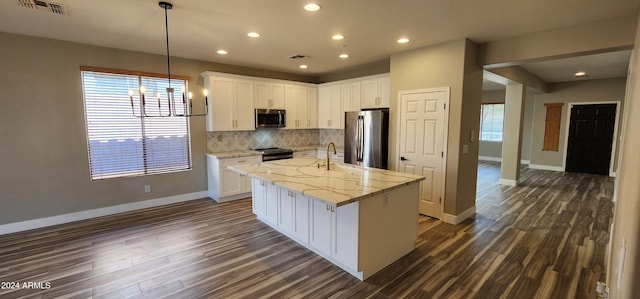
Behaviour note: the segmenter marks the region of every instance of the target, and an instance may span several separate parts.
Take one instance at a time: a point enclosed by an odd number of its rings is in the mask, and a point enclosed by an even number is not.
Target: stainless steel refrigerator
[[[386,169],[388,168],[388,133],[389,113],[388,109],[367,110],[350,112],[345,112],[344,153],[344,162],[362,166]]]

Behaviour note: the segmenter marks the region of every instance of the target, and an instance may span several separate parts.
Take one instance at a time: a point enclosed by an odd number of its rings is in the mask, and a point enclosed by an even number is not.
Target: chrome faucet
[[[330,170],[330,165],[329,167],[330,161],[330,154],[329,149],[333,144],[333,154],[337,154],[336,150],[335,145],[333,142],[329,142],[326,149],[326,160],[327,170]]]

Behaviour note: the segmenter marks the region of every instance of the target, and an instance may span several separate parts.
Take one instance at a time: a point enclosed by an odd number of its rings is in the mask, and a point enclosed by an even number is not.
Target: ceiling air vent
[[[303,59],[307,57],[308,56],[297,54],[293,55],[292,55],[287,58],[289,58],[294,60],[299,59]]]
[[[50,12],[50,13],[66,15],[66,11],[64,6],[62,4],[37,0],[17,0],[18,5],[23,7],[43,11]]]

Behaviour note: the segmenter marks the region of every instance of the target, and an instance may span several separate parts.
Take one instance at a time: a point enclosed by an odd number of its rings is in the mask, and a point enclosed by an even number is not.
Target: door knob
[[[400,159],[402,161],[406,161],[409,159],[404,158],[406,157],[401,156]]]

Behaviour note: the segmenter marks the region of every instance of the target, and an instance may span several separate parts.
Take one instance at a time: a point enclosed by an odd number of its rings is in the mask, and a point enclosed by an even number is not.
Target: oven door
[[[286,115],[285,110],[263,109],[255,109],[255,128],[274,128],[285,127],[286,123]]]

